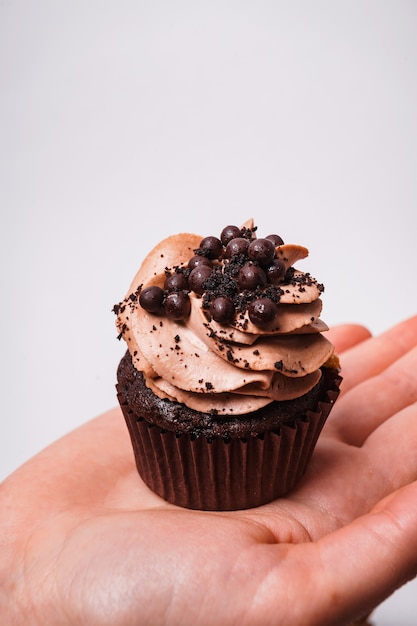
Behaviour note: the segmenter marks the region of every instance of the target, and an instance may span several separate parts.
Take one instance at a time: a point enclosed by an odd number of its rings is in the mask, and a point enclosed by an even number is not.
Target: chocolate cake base
[[[171,503],[188,508],[210,510],[232,510],[248,508],[264,504],[290,491],[303,475],[325,421],[338,395],[341,378],[337,369],[324,368],[319,383],[309,392],[296,400],[271,403],[265,407],[247,415],[230,417],[218,416],[193,410],[180,403],[158,398],[146,385],[142,373],[135,369],[128,351],[119,364],[117,390],[119,402],[129,430],[138,471],[146,484],[156,493]]]

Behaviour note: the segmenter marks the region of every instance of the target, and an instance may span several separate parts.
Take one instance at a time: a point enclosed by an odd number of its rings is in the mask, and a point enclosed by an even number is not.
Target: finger
[[[380,373],[405,353],[417,345],[417,314],[376,337],[368,339],[351,348],[344,353],[341,360],[343,381],[341,390],[345,393],[350,389],[367,379]]]
[[[329,623],[337,623],[341,616],[351,619],[359,617],[377,606],[397,588],[412,578],[417,574],[417,483],[413,483],[382,502],[369,514],[355,520],[352,524],[318,541],[323,567],[328,573],[328,580],[323,582],[321,591],[339,600],[329,608],[335,612],[336,620],[329,619]]]
[[[259,546],[260,557],[258,561],[271,565],[268,574],[258,588],[255,597],[258,623],[263,623],[266,610],[271,618],[272,609],[281,598],[277,592],[285,583],[286,605],[300,608],[299,619],[294,618],[293,623],[302,623],[301,616],[308,607],[309,623],[347,624],[370,611],[397,588],[417,574],[417,483],[414,483],[377,506],[372,512],[357,519],[347,526],[325,536],[316,542],[293,545]],[[298,581],[298,585],[292,585],[287,581]]]
[[[293,545],[259,546],[259,561],[269,565],[269,569],[256,593],[257,623],[262,623],[267,611],[271,619],[273,607],[279,613],[280,607],[276,604],[283,599],[277,593],[285,584],[286,605],[299,608],[298,619],[294,615],[292,623],[305,623],[301,616],[308,610],[310,624],[348,624],[368,613],[401,585],[417,574],[417,483],[413,483],[381,503],[371,512],[357,519],[348,525],[323,537],[316,542]],[[299,581],[294,586],[288,581]]]
[[[326,434],[335,436],[339,439],[355,446],[361,446],[368,436],[385,421],[407,406],[417,401],[417,381],[415,372],[417,371],[417,347],[411,350],[377,376],[372,377],[359,384],[347,393],[341,395],[326,426]]]
[[[344,324],[332,327],[331,327],[325,336],[332,342],[336,349],[336,353],[340,354],[350,348],[371,337],[370,331],[364,326],[356,324]]]
[[[417,400],[379,426],[367,439],[361,448],[333,441],[323,437],[317,453],[313,458],[311,466],[318,474],[313,491],[306,480],[295,494],[300,498],[305,494],[303,502],[315,510],[326,511],[325,519],[315,518],[322,526],[310,527],[311,536],[318,537],[323,531],[323,525],[331,521],[331,515],[336,515],[339,522],[345,524],[368,511],[379,501],[397,490],[417,480],[417,456],[415,443],[417,439]]]
[[[417,455],[416,451],[417,429],[417,401],[402,410],[389,420],[384,423],[371,434],[363,445],[362,450],[367,453],[370,463],[379,477],[379,482],[385,485],[386,491],[393,491],[417,479]]]
[[[332,523],[342,525],[367,512],[379,501],[391,493],[417,480],[417,458],[415,442],[417,438],[417,401],[403,409],[376,429],[368,438],[362,447],[356,447],[324,437],[320,440],[306,475],[306,479],[293,494],[297,499],[314,510],[325,514],[314,518],[315,526],[307,519],[309,531],[312,537],[320,537]]]

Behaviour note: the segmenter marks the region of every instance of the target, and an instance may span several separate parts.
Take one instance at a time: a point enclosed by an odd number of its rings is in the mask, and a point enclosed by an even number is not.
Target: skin
[[[363,326],[345,325],[328,332],[343,362],[343,390],[321,436],[304,480],[289,496],[256,509],[227,513],[190,511],[166,503],[149,491],[136,473],[127,429],[120,411],[115,408],[62,438],[13,473],[0,487],[0,614],[5,625],[103,626],[223,624],[291,626],[344,625],[366,614],[400,585],[417,574],[417,377],[417,315],[374,339]]]

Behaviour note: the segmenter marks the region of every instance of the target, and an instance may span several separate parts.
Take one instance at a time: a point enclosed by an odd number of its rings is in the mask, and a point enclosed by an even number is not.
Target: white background
[[[417,197],[417,3],[412,0],[256,0],[164,1],[142,0],[1,0],[0,5],[0,166],[1,368],[0,479],[53,440],[115,404],[115,370],[125,347],[117,341],[111,307],[123,297],[144,254],[163,237],[185,230],[205,235],[218,234],[226,223],[240,223],[253,216],[262,235],[277,232],[287,241],[307,245],[311,256],[302,266],[326,285],[323,319],[332,324],[348,321],[363,322],[376,334],[417,311],[416,281]],[[375,613],[375,626],[416,625],[415,581],[393,596]]]

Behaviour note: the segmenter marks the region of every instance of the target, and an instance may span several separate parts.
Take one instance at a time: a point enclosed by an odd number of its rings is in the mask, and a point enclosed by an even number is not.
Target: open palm
[[[255,509],[231,512],[207,512],[186,510],[167,503],[149,491],[136,472],[128,433],[119,409],[111,410],[58,441],[16,471],[0,486],[0,613],[6,625],[105,626],[219,624],[303,626],[345,624],[368,612],[397,587],[417,573],[417,464],[417,316],[373,339],[362,326],[351,325],[334,328],[329,334],[341,357],[344,379],[340,397],[321,436],[304,480],[289,496]]]

